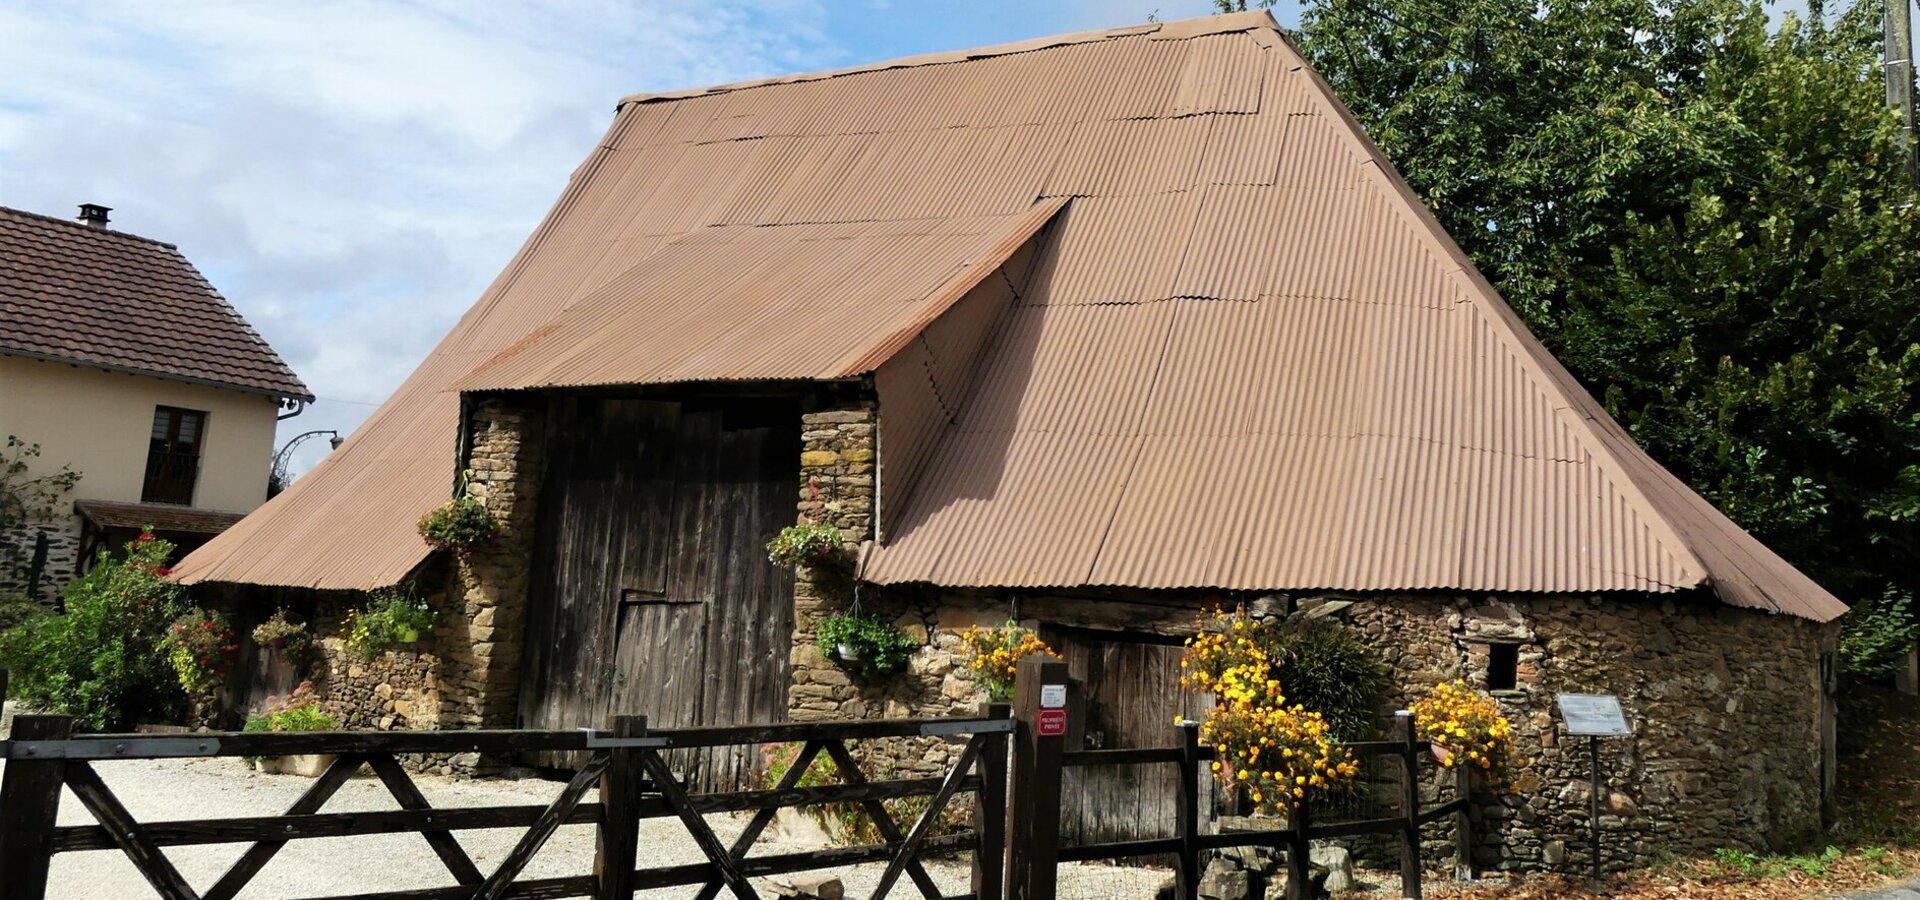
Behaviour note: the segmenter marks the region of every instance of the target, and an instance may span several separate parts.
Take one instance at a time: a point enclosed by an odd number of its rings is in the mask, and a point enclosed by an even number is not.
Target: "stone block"
[[[833,466],[840,460],[839,454],[829,450],[804,451],[801,455],[801,466],[808,468],[821,468]]]

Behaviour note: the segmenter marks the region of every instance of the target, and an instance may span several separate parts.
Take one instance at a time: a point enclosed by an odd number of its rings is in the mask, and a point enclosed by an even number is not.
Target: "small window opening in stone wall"
[[[1514,643],[1490,643],[1486,686],[1490,690],[1510,690],[1515,688],[1517,683],[1519,645]]]

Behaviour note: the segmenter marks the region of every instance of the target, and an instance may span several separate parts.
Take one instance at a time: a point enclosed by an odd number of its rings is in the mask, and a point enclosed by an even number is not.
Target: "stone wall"
[[[1474,808],[1476,865],[1482,869],[1582,869],[1589,864],[1587,744],[1561,735],[1553,705],[1556,692],[1619,694],[1636,735],[1603,742],[1602,765],[1608,779],[1603,844],[1608,869],[1619,870],[1670,855],[1705,854],[1723,846],[1775,851],[1802,846],[1821,832],[1819,657],[1836,635],[1832,627],[1726,606],[1708,596],[1621,596],[1600,597],[1361,597],[1342,599],[1267,597],[1249,602],[1256,614],[1289,615],[1317,609],[1359,631],[1379,652],[1393,683],[1379,714],[1383,726],[1438,681],[1462,678],[1484,689],[1492,644],[1517,644],[1516,685],[1493,693],[1515,726],[1522,766],[1508,791],[1483,790]],[[904,674],[866,685],[835,667],[810,646],[795,645],[795,717],[939,716],[970,712],[981,699],[960,664],[957,633],[969,625],[1005,622],[1014,599],[1007,592],[868,587],[863,588],[862,607],[891,614],[906,631],[929,640]],[[1194,612],[1224,599],[1191,592],[1165,592],[1148,602],[1026,596],[1018,600],[1022,622],[1181,635],[1194,627]],[[881,752],[879,762],[895,771],[925,773],[945,763],[945,755]],[[1426,860],[1439,866],[1452,858],[1451,825],[1442,821],[1427,827]],[[1451,797],[1451,773],[1436,773],[1422,788],[1430,802]],[[1355,850],[1390,863],[1390,848],[1361,841]]]
[[[56,521],[22,526],[0,536],[0,595],[28,593],[31,566],[39,534],[44,533],[48,536],[47,556],[43,566],[37,595],[31,598],[44,604],[52,604],[64,586],[76,576],[81,541],[81,528],[77,515]]]

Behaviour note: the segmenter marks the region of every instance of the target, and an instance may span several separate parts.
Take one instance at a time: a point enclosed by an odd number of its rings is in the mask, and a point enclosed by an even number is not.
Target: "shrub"
[[[181,687],[190,695],[202,694],[216,687],[231,669],[235,653],[240,649],[237,640],[224,615],[195,608],[175,619],[158,645],[165,652]]]
[[[804,523],[783,528],[768,545],[769,560],[781,566],[818,565],[831,559],[841,552],[844,538],[839,529],[832,525],[816,523]]]
[[[371,591],[367,605],[347,613],[347,647],[363,659],[372,660],[398,646],[415,643],[431,633],[436,616],[426,602],[415,595],[411,585]]]
[[[869,676],[881,676],[901,671],[909,659],[922,645],[891,623],[877,616],[857,614],[836,613],[821,619],[817,627],[818,645],[827,657],[843,667],[855,669]],[[841,651],[843,647],[853,652],[853,658],[846,658]]]
[[[1203,614],[1197,634],[1187,642],[1187,652],[1182,662],[1182,684],[1195,690],[1219,694],[1218,682],[1227,672],[1243,667],[1260,671],[1258,682],[1276,681],[1288,705],[1298,705],[1323,717],[1336,739],[1350,741],[1366,739],[1374,730],[1375,715],[1386,683],[1386,672],[1371,648],[1345,627],[1331,620],[1295,616],[1280,622],[1257,621],[1241,611]]]
[[[0,594],[0,632],[8,631],[24,623],[28,620],[47,613],[46,608],[24,594]]]
[[[1366,740],[1374,735],[1377,712],[1387,680],[1386,671],[1372,650],[1349,629],[1334,621],[1296,616],[1283,621],[1275,631],[1272,653],[1278,679],[1289,701],[1321,714],[1336,737],[1344,741]]]
[[[987,630],[973,625],[960,635],[966,655],[965,665],[977,683],[986,689],[991,699],[1004,701],[1011,698],[1019,662],[1028,656],[1042,654],[1058,659],[1058,655],[1031,630],[1010,621],[999,627]]]
[[[305,623],[294,623],[288,620],[286,609],[277,611],[264,622],[253,629],[252,637],[256,644],[265,649],[282,653],[288,659],[297,663],[304,663],[312,659],[316,650],[314,641]]]
[[[19,626],[0,635],[0,660],[10,672],[12,696],[30,708],[74,716],[79,731],[120,731],[137,722],[170,720],[181,712],[186,698],[165,655],[156,651],[170,623],[186,609],[182,588],[163,579],[172,545],[145,532],[126,546],[127,558],[113,561],[104,551],[86,574],[63,589],[65,612],[31,617]]]
[[[498,531],[498,522],[479,500],[466,496],[461,496],[448,501],[425,514],[417,523],[417,529],[426,542],[438,550],[453,550],[459,553],[466,553],[493,540]]]
[[[1894,675],[1902,666],[1920,628],[1913,618],[1910,610],[1912,595],[1888,588],[1880,598],[1856,603],[1842,620],[1838,653],[1842,671],[1854,678],[1881,679]]]
[[[66,464],[52,473],[36,474],[31,470],[35,459],[41,456],[41,446],[27,442],[13,435],[7,435],[0,447],[0,536],[17,534],[32,523],[54,520],[60,513],[60,500],[79,482],[81,475]],[[0,544],[0,574],[28,569],[32,542],[11,541]]]

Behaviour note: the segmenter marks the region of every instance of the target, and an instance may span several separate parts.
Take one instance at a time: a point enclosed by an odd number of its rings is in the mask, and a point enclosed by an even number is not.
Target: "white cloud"
[[[85,201],[113,206],[115,227],[177,243],[324,399],[282,426],[282,439],[311,428],[351,429],[405,376],[504,265],[610,122],[615,102],[627,93],[705,84],[823,66],[843,57],[826,40],[824,8],[811,0],[767,0],[724,6],[682,0],[506,5],[429,0],[416,4],[120,3],[0,5],[0,204],[63,216]],[[296,472],[325,451],[317,440],[304,447]]]

